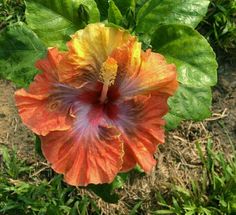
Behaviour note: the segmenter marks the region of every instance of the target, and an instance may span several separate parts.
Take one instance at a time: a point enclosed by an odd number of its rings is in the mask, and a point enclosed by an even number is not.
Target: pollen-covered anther
[[[103,62],[100,72],[100,76],[101,80],[105,85],[109,86],[113,84],[114,84],[115,78],[116,78],[117,70],[118,67],[117,62],[114,58],[108,57],[106,61],[104,62]]]
[[[117,74],[117,71],[118,67],[117,62],[114,58],[108,57],[106,61],[104,62],[103,63],[100,72],[100,78],[103,83],[103,87],[101,95],[100,100],[102,103],[106,100],[108,89],[108,87],[114,84],[115,79]]]

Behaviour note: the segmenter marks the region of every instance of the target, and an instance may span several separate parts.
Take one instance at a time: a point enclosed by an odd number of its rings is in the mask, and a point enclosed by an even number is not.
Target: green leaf
[[[132,33],[136,23],[136,19],[135,8],[136,0],[111,0],[110,2],[108,21],[114,23],[123,27],[126,29],[129,29]]]
[[[104,20],[107,19],[108,15],[108,11],[109,5],[108,0],[95,0],[97,4],[97,6],[100,12],[100,18],[102,22]]]
[[[196,31],[189,27],[184,25],[164,25],[159,27],[153,36],[151,44],[156,51],[163,54],[167,58],[169,62],[175,63],[178,69],[178,80],[182,83],[192,87],[213,86],[216,84],[217,80],[217,72],[216,74],[217,64],[215,58],[215,54],[206,39]]]
[[[113,23],[117,25],[122,25],[123,18],[121,13],[119,9],[116,5],[113,0],[112,0],[109,2],[108,17],[108,21]]]
[[[42,58],[46,52],[46,48],[42,42],[35,33],[28,29],[26,25],[22,23],[18,23],[13,25],[9,26],[2,31],[0,35],[0,75],[4,78],[12,81],[18,85],[16,86],[27,87],[29,83],[33,80],[33,77],[37,74],[37,70],[34,66],[36,60]]]
[[[140,202],[137,202],[130,212],[129,215],[134,215],[138,214],[138,210],[142,205],[143,201],[138,201]]]
[[[71,34],[75,33],[79,29],[84,27],[88,23],[99,22],[99,12],[96,4],[94,0],[46,0],[48,1],[40,0],[28,0],[27,3],[26,19],[28,24],[33,31],[44,41],[47,46],[55,46],[65,48],[65,42],[69,40]]]
[[[164,214],[168,214],[169,215],[175,213],[173,212],[175,211],[171,210],[165,209],[167,210],[161,210],[153,211],[152,213],[156,215],[161,214],[159,215]]]
[[[82,20],[82,25],[84,26],[88,24],[89,20],[89,11],[88,7],[83,5],[84,4],[80,4],[78,8],[78,12],[77,10],[78,15],[78,19],[81,20]]]
[[[166,120],[166,124],[165,128],[168,130],[171,130],[177,128],[180,123],[183,119],[177,116],[172,114],[170,112],[168,113],[164,116],[165,122]]]
[[[114,0],[114,2],[124,16],[129,8],[130,8],[134,10],[135,10],[135,2],[136,4],[135,0]]]
[[[210,113],[211,99],[212,101],[211,89],[210,87],[206,88],[197,88],[189,87],[185,85],[181,84],[175,95],[168,100],[169,110],[170,113],[178,117],[188,120],[192,120],[197,121],[202,120],[210,116],[211,112]]]
[[[173,63],[177,66],[178,76],[178,80],[180,83],[179,89],[175,95],[169,99],[168,103],[170,108],[170,114],[166,115],[167,123],[167,128],[176,128],[182,119],[186,119],[198,121],[210,116],[211,97],[211,89],[210,87],[215,85],[217,81],[217,65],[214,52],[204,37],[190,27],[183,25],[171,24],[169,25],[163,25],[158,28],[153,35],[151,44],[153,48],[153,50],[164,55],[169,63]]]
[[[206,13],[209,4],[209,0],[203,0],[199,1],[191,0],[149,0],[141,7],[137,15],[137,26],[136,31],[141,33],[145,33],[152,34],[155,30],[160,24],[185,24],[195,28],[202,19]]]
[[[110,184],[104,184],[94,185],[92,184],[87,187],[87,188],[91,190],[105,201],[109,203],[117,203],[120,197],[119,196],[115,191],[116,189],[121,188],[127,179],[128,175],[127,173],[119,173],[121,174],[117,175],[113,182]]]
[[[42,152],[41,145],[41,141],[38,135],[35,135],[35,151],[39,156],[44,157]]]
[[[136,0],[136,11],[139,11],[140,7],[141,9],[142,7],[145,3],[148,3],[146,2],[151,0]]]

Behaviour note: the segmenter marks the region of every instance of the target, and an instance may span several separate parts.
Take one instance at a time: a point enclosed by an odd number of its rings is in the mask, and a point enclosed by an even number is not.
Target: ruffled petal
[[[56,47],[48,50],[47,58],[37,61],[36,66],[44,72],[37,75],[34,80],[31,84],[28,91],[21,89],[15,92],[15,99],[18,110],[23,122],[34,132],[39,135],[45,135],[51,131],[62,130],[66,130],[70,128],[72,123],[72,119],[68,113],[70,108],[67,101],[66,95],[64,96],[67,103],[61,99],[56,98],[54,93],[55,85],[59,85],[57,72],[58,66],[63,54],[59,53]],[[64,93],[64,89],[61,89],[57,95],[60,94],[60,96]],[[69,96],[71,91],[73,90],[69,90]]]
[[[129,100],[123,103],[120,110],[119,114],[119,118],[116,123],[120,130],[122,134],[121,138],[123,139],[124,143],[124,154],[122,170],[121,171],[125,172],[133,168],[138,163],[145,172],[150,172],[156,163],[155,159],[153,157],[157,147],[157,145],[164,142],[164,131],[163,127],[165,123],[162,117],[166,114],[168,110],[167,99],[169,95],[167,94],[159,94],[155,96],[139,96],[134,99]]]
[[[27,92],[22,88],[15,93],[15,99],[19,114],[24,124],[28,126],[33,132],[39,135],[46,135],[51,131],[62,130],[66,130],[70,128],[72,123],[72,118],[68,115],[66,110],[61,111],[61,104],[48,97],[44,95],[34,95]]]
[[[48,95],[53,86],[53,83],[58,82],[58,76],[57,71],[58,73],[58,67],[59,63],[63,57],[64,53],[59,52],[57,48],[49,48],[48,50],[47,57],[44,59],[38,60],[35,65],[39,70],[44,71],[41,73],[36,75],[33,82],[30,84],[29,88],[29,92],[35,95]]]
[[[97,23],[95,24],[90,24],[85,28],[76,32],[72,37],[71,41],[68,42],[68,48],[69,50],[62,62],[60,66],[61,69],[60,74],[60,80],[68,82],[72,81],[75,79],[83,79],[80,81],[93,81],[99,79],[99,74],[102,63],[109,57],[113,50],[125,43],[131,38],[135,38],[127,32],[123,30],[115,28],[109,27],[105,27],[105,25],[101,23]]]
[[[90,133],[81,133],[81,130],[77,130],[76,132],[72,129],[62,132],[50,132],[46,137],[41,137],[42,145],[42,150],[47,160],[51,163],[54,170],[59,173],[64,174],[64,179],[68,184],[76,186],[85,186],[89,184],[111,183],[121,168],[122,164],[123,149],[122,146],[117,129],[110,127],[97,126],[99,127],[93,127]]]
[[[127,79],[131,80],[135,78],[138,73],[140,69],[142,60],[141,57],[142,50],[141,49],[141,43],[138,42],[137,39],[132,37],[125,43],[118,47],[111,53],[111,57],[115,59],[117,62],[119,67],[119,71],[117,75],[116,84],[117,86],[125,80],[123,79]]]
[[[168,64],[163,56],[157,53],[154,53],[149,50],[145,51],[147,52],[142,52],[140,56],[140,63],[136,58],[135,62],[136,66],[129,64],[125,66],[131,69],[126,69],[127,74],[123,80],[118,83],[119,87],[120,93],[123,97],[128,97],[138,95],[150,94],[154,95],[157,93],[166,93],[172,96],[176,90],[178,86],[177,77],[177,73],[176,68],[174,64]],[[139,49],[136,44],[135,49],[131,49],[130,52],[134,52],[138,53]],[[130,49],[127,49],[120,53],[120,56],[124,56],[122,55]],[[131,59],[135,59],[133,56]]]

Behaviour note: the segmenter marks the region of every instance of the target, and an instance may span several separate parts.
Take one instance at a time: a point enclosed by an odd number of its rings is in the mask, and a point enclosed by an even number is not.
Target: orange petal
[[[119,74],[122,79],[125,77],[134,78],[134,77],[140,68],[141,64],[141,51],[142,53],[141,47],[141,43],[139,43],[135,37],[131,37],[127,42],[118,47],[111,53],[111,57],[115,59],[117,62],[119,66]],[[117,80],[120,81],[122,80]]]
[[[133,70],[126,70],[131,71],[127,77],[121,82],[120,87],[120,91],[121,95],[126,96],[133,96],[143,94],[151,94],[153,95],[157,93],[166,93],[172,96],[176,90],[178,86],[177,77],[177,73],[176,68],[174,64],[168,64],[163,56],[157,53],[152,52],[148,49],[146,52],[142,52],[141,57],[141,63],[139,69]]]
[[[73,120],[69,117],[65,111],[60,111],[59,105],[57,102],[53,102],[53,99],[50,103],[50,98],[44,95],[34,95],[27,92],[22,88],[15,93],[15,99],[19,114],[21,117],[23,122],[35,133],[39,135],[44,135],[49,134],[47,133],[51,131],[62,130],[66,130],[70,128]]]
[[[58,130],[65,130],[70,128],[71,124],[71,119],[67,115],[68,108],[64,108],[64,111],[61,111],[62,105],[59,101],[55,101],[55,100],[51,95],[54,88],[54,84],[58,82],[57,68],[63,54],[58,52],[57,48],[52,48],[48,50],[47,58],[37,61],[36,66],[44,72],[37,75],[34,80],[31,84],[29,88],[28,92],[23,89],[16,91],[15,96],[16,105],[23,122],[34,132],[39,135],[46,135],[48,132]]]
[[[71,130],[62,132],[50,132],[46,137],[41,137],[42,143],[42,149],[46,158],[52,165],[52,167],[56,172],[64,174],[64,179],[68,184],[76,186],[85,186],[92,183],[93,184],[108,183],[112,182],[114,178],[121,168],[122,164],[123,149],[121,141],[119,139],[117,129],[115,133],[114,128],[110,128],[98,127],[98,135],[85,134],[88,136],[83,136],[77,131],[76,133]]]
[[[140,84],[140,88],[143,90],[148,90],[146,91],[154,90],[158,92],[159,93],[166,93],[170,95],[173,95],[176,90],[178,86],[177,77],[177,73],[176,66],[173,64],[168,64],[163,56],[157,53],[151,52],[151,50],[147,50],[146,52],[143,52],[142,57],[142,65],[140,69],[140,73],[139,75],[142,80],[142,84]]]
[[[88,26],[83,29],[78,31],[72,36],[72,40],[68,42],[68,48],[69,50],[62,62],[60,66],[60,81],[70,81],[74,79],[79,77],[85,80],[99,80],[99,72],[101,68],[103,62],[105,62],[108,57],[113,51],[115,49],[124,43],[126,43],[132,36],[127,32],[123,30],[111,27],[105,27],[105,24],[100,23],[86,25]]]
[[[48,94],[52,87],[52,83],[58,82],[58,78],[57,71],[58,65],[61,60],[63,56],[63,53],[60,53],[57,48],[50,48],[49,50],[48,48],[47,58],[43,59],[37,61],[35,66],[43,72],[35,76],[34,81],[30,84],[29,88],[29,92],[36,95],[42,94]]]
[[[127,143],[124,143],[124,151],[123,164],[121,169],[120,172],[127,172],[133,169],[137,164],[137,160],[133,151]]]
[[[120,119],[119,126],[123,131],[122,136],[124,143],[124,152],[125,152],[123,160],[122,172],[126,172],[133,168],[138,163],[145,172],[150,172],[156,163],[155,159],[153,157],[157,147],[157,145],[164,142],[164,131],[163,127],[165,122],[162,118],[168,111],[167,101],[168,95],[166,94],[161,94],[149,97],[145,96],[138,96],[135,100],[131,100],[127,101],[124,105],[128,110],[123,110],[123,114],[120,115]]]

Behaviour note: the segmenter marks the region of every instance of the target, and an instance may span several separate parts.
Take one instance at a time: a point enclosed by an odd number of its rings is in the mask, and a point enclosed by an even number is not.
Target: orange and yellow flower
[[[64,174],[64,179],[69,185],[85,186],[91,183],[95,184],[112,182],[117,173],[129,171],[138,164],[145,172],[150,172],[156,163],[153,156],[156,150],[157,145],[164,142],[164,122],[163,117],[168,111],[167,99],[176,91],[178,85],[176,69],[173,64],[168,64],[163,56],[150,50],[142,51],[141,45],[134,36],[123,30],[111,27],[106,27],[100,23],[88,25],[85,29],[77,31],[68,43],[68,51],[62,53],[56,48],[49,48],[46,59],[38,60],[35,66],[43,72],[37,75],[27,91],[22,88],[15,93],[16,104],[23,122],[35,133],[41,137],[43,154],[56,172]]]

